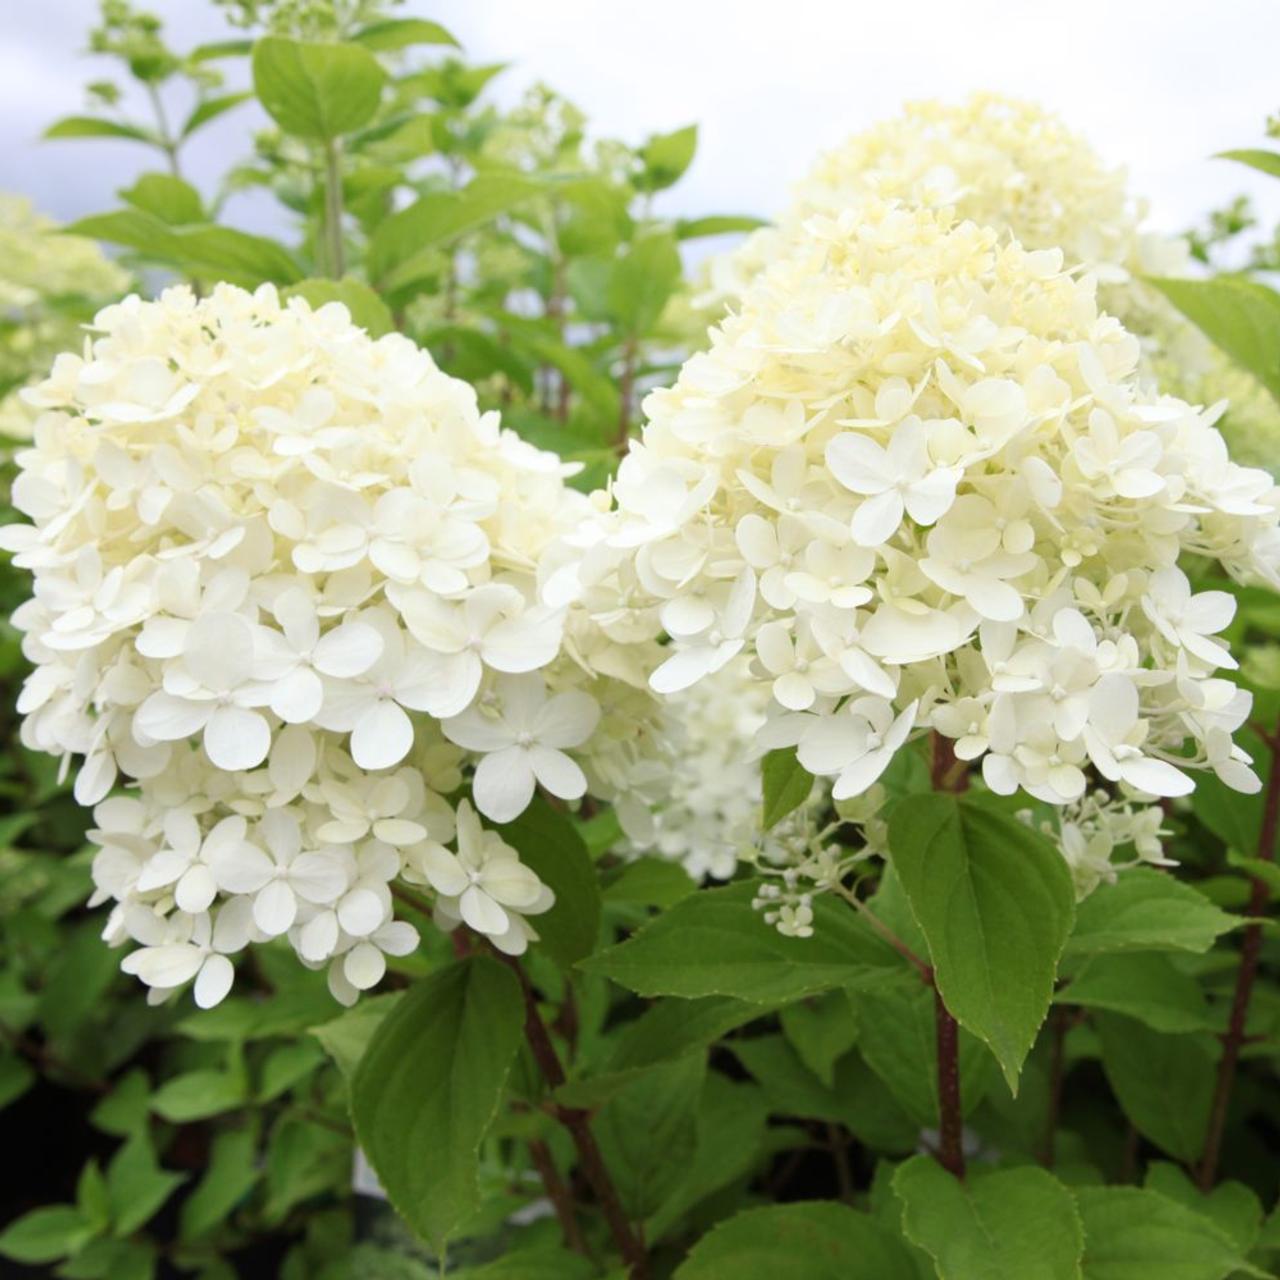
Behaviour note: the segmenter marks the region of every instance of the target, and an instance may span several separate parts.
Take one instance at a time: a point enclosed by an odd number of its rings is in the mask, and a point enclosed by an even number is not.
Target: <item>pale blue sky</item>
[[[500,98],[511,100],[532,80],[544,79],[580,103],[601,131],[631,139],[698,120],[703,146],[688,179],[669,198],[672,212],[776,212],[817,151],[920,96],[957,97],[975,88],[993,88],[1039,99],[1060,111],[1111,160],[1129,164],[1134,188],[1150,197],[1158,224],[1174,229],[1241,189],[1253,190],[1272,217],[1280,217],[1280,186],[1207,156],[1226,147],[1257,144],[1265,114],[1280,108],[1280,4],[1265,0],[1083,0],[1051,5],[995,0],[894,0],[644,0],[409,0],[402,12],[434,17],[452,28],[474,58],[515,63],[496,85]],[[24,191],[63,219],[113,206],[113,192],[143,166],[144,154],[128,143],[35,142],[45,123],[83,107],[82,83],[101,70],[79,52],[97,0],[0,0],[0,189]],[[209,130],[191,154],[191,173],[207,188],[254,119],[251,112],[237,112]],[[203,0],[149,0],[184,45],[221,35],[220,15]],[[231,216],[242,225],[262,226],[268,207],[249,200],[232,205]]]

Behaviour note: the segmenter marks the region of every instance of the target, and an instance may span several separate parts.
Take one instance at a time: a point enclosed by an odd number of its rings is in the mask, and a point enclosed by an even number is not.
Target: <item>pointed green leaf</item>
[[[250,1128],[224,1130],[214,1137],[206,1170],[191,1195],[184,1200],[181,1209],[181,1234],[184,1241],[191,1241],[212,1230],[228,1218],[254,1187],[261,1175],[255,1157],[255,1136]]]
[[[375,52],[393,52],[416,45],[448,45],[456,48],[460,47],[458,40],[440,24],[429,20],[417,18],[383,20],[364,27],[353,34],[352,39],[367,48]]]
[[[197,104],[181,128],[181,137],[186,138],[206,124],[254,97],[251,91],[239,91],[205,99]]]
[[[1047,1171],[1027,1166],[990,1173],[975,1171],[964,1183],[941,1168],[930,1156],[916,1156],[904,1163],[893,1176],[892,1188],[903,1205],[904,1235],[934,1258],[940,1280],[1071,1280],[1080,1280],[1084,1237],[1071,1192]]]
[[[543,797],[537,797],[516,820],[496,827],[502,838],[518,852],[521,858],[555,894],[556,902],[550,910],[532,919],[539,938],[537,945],[563,966],[571,966],[592,953],[600,937],[601,899],[595,868],[586,851],[586,847],[568,815],[553,808]]]
[[[889,842],[892,860],[912,910],[928,942],[937,985],[947,1007],[959,1023],[990,1045],[1012,1089],[1050,1004],[1057,965],[1074,916],[1074,892],[1065,860],[1049,841],[1026,825],[982,804],[945,795],[921,795],[894,807],[889,820]]]
[[[93,1237],[93,1229],[80,1211],[70,1205],[57,1205],[39,1208],[9,1223],[0,1235],[0,1255],[19,1262],[30,1264],[50,1262],[74,1253]]]
[[[914,1265],[906,1248],[868,1215],[838,1203],[801,1202],[746,1210],[725,1221],[698,1242],[675,1272],[674,1280],[898,1280],[918,1280]]]
[[[625,1211],[631,1219],[643,1219],[656,1210],[686,1176],[695,1148],[694,1119],[706,1072],[705,1053],[696,1053],[650,1068],[612,1095],[593,1120],[594,1132]]]
[[[152,1217],[185,1179],[184,1175],[167,1171],[159,1166],[149,1135],[144,1131],[134,1135],[116,1152],[107,1168],[106,1179],[115,1234],[122,1237],[130,1235]]]
[[[1223,158],[1239,162],[1273,177],[1280,177],[1280,153],[1259,149],[1239,149],[1219,152],[1215,158]]]
[[[188,183],[170,174],[150,173],[141,175],[132,186],[119,192],[120,196],[129,204],[160,219],[164,223],[175,226],[199,222],[206,218],[199,193]]]
[[[1100,886],[1078,906],[1075,925],[1066,947],[1066,955],[1072,958],[1109,952],[1179,950],[1201,953],[1208,951],[1218,937],[1238,925],[1238,919],[1218,908],[1196,890],[1155,868],[1140,867],[1125,870],[1113,884]]]
[[[308,279],[288,287],[283,293],[284,297],[301,296],[315,309],[332,302],[339,302],[347,308],[354,323],[365,330],[372,338],[378,338],[394,330],[395,326],[391,311],[374,290],[367,285],[355,280]]]
[[[1224,1280],[1245,1263],[1228,1238],[1201,1216],[1155,1192],[1134,1187],[1114,1186],[1110,1187],[1078,1187],[1074,1194],[1084,1229],[1086,1244],[1083,1265],[1084,1280]]]
[[[698,137],[698,125],[690,125],[675,131],[650,137],[639,151],[644,170],[635,181],[639,190],[653,192],[669,187],[679,180],[691,163],[696,152]]]
[[[695,219],[681,219],[676,221],[675,232],[677,239],[681,241],[740,232],[748,232],[769,225],[765,219],[747,215],[714,215]]]
[[[47,128],[42,136],[47,139],[115,138],[140,142],[155,146],[159,146],[159,140],[152,132],[142,127],[95,117],[83,116],[73,116],[61,119]]]
[[[488,956],[475,955],[439,971],[409,990],[379,1026],[356,1070],[352,1091],[352,1112],[360,1142],[398,1213],[437,1248],[466,1221],[478,1204],[478,1147],[495,1115],[520,1042],[524,1013],[520,984],[508,968]]]
[[[1223,275],[1207,280],[1152,278],[1151,283],[1157,288],[1218,347],[1262,382],[1274,396],[1280,397],[1280,295],[1268,286],[1244,277]]]
[[[546,191],[545,184],[527,176],[511,173],[482,173],[461,191],[432,192],[382,222],[372,236],[369,247],[368,269],[371,280],[390,288],[404,288],[420,278],[426,265],[423,252],[485,223]]]
[[[1187,1161],[1197,1159],[1203,1148],[1216,1076],[1216,1055],[1212,1036],[1170,1035],[1155,1031],[1131,1018],[1118,1014],[1094,1014],[1094,1021],[1101,1039],[1104,1072],[1123,1110],[1139,1132],[1170,1154]]]
[[[764,756],[761,766],[763,797],[763,808],[762,824],[765,831],[769,830],[808,799],[813,787],[813,776],[799,763],[795,748],[779,748],[769,752]]]
[[[252,56],[254,88],[264,108],[285,132],[299,137],[330,140],[352,132],[367,124],[376,112],[386,76],[380,64],[368,49],[353,43],[310,43],[270,35],[256,42]]]
[[[1152,952],[1104,955],[1091,960],[1055,997],[1056,1003],[1114,1011],[1136,1018],[1155,1030],[1172,1033],[1189,1032],[1216,1028],[1218,1023],[1199,984],[1194,978],[1175,967],[1166,955]]]
[[[601,974],[642,995],[729,996],[764,1004],[794,999],[835,987],[878,982],[904,969],[901,959],[863,925],[848,905],[824,897],[815,901],[815,936],[804,939],[782,937],[750,904],[757,888],[749,883],[693,893],[638,931],[632,938],[583,961],[581,968]]]

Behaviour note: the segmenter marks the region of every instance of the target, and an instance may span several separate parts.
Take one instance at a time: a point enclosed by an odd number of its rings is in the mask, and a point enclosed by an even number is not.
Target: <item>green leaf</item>
[[[746,1210],[725,1221],[698,1242],[675,1273],[675,1280],[826,1280],[918,1280],[914,1265],[905,1247],[866,1214],[837,1203],[801,1202]]]
[[[1055,1003],[1107,1010],[1129,1015],[1158,1031],[1177,1033],[1213,1029],[1217,1024],[1200,985],[1194,978],[1175,967],[1166,955],[1154,952],[1105,955],[1092,959],[1055,997]]]
[[[64,1280],[153,1280],[158,1262],[156,1246],[148,1240],[127,1240],[99,1238],[91,1241],[71,1259],[59,1268],[57,1274]]]
[[[204,99],[196,105],[183,125],[180,137],[186,138],[203,126],[243,103],[253,98],[254,94],[249,91],[239,91]]]
[[[435,269],[434,257],[423,252],[477,227],[535,197],[546,193],[545,184],[526,176],[512,173],[481,173],[462,191],[432,192],[380,224],[370,240],[367,266],[371,279],[389,288],[405,288],[421,277],[425,265],[428,272]]]
[[[343,1076],[350,1082],[363,1055],[374,1033],[401,997],[401,993],[393,992],[363,998],[352,1008],[323,1024],[310,1028],[310,1033],[318,1039],[324,1049],[334,1060]]]
[[[107,1182],[96,1159],[90,1160],[83,1167],[77,1181],[76,1206],[96,1232],[103,1232],[109,1227],[112,1217],[112,1206]]]
[[[556,896],[554,907],[534,919],[540,946],[562,966],[569,967],[592,953],[598,942],[600,930],[601,898],[595,869],[580,835],[568,815],[551,807],[544,797],[538,796],[515,821],[496,827],[504,840],[518,851],[522,862],[531,868]]]
[[[1232,359],[1259,379],[1274,396],[1280,397],[1280,295],[1266,285],[1243,277],[1225,275],[1206,280],[1151,278],[1150,282]]]
[[[768,1014],[769,1008],[755,1003],[719,997],[708,997],[694,1000],[672,999],[657,1001],[620,1032],[608,1062],[609,1070],[618,1071],[641,1068],[704,1048],[730,1031]]]
[[[351,36],[354,41],[375,52],[394,52],[416,45],[447,45],[460,48],[458,40],[440,24],[433,21],[417,18],[383,20],[364,27]]]
[[[159,1166],[149,1135],[145,1131],[132,1136],[116,1153],[108,1166],[106,1177],[115,1234],[122,1237],[130,1235],[154,1215],[177,1187],[185,1181],[184,1175],[166,1171]]]
[[[500,322],[513,347],[528,354],[535,362],[548,364],[564,374],[573,388],[599,419],[611,431],[615,430],[620,408],[619,394],[612,380],[596,368],[585,354],[561,341],[537,322],[504,315]]]
[[[844,1125],[867,1145],[881,1151],[905,1153],[917,1147],[920,1124],[907,1114],[857,1053],[846,1054],[836,1065],[831,1088],[818,1079],[781,1035],[766,1035],[733,1039],[727,1046],[762,1086],[772,1115],[822,1120]]]
[[[23,1096],[35,1081],[36,1073],[29,1064],[15,1053],[0,1053],[0,1109],[6,1107]]]
[[[799,764],[795,747],[770,750],[763,758],[761,769],[763,791],[762,822],[764,830],[769,830],[808,799],[813,787],[813,776]]]
[[[280,1044],[272,1050],[263,1063],[257,1095],[259,1101],[271,1101],[302,1080],[312,1075],[324,1059],[324,1050],[307,1039],[289,1043]]]
[[[919,796],[894,807],[888,823],[891,857],[914,914],[927,940],[938,987],[947,1008],[958,1022],[990,1045],[1015,1093],[1020,1069],[1049,1008],[1057,966],[1074,915],[1074,891],[1065,860],[1049,841],[1028,826],[983,805],[937,794]]]
[[[1083,1280],[1184,1280],[1223,1280],[1244,1263],[1230,1241],[1204,1218],[1153,1191],[1130,1187],[1078,1187],[1074,1194],[1084,1229],[1086,1245],[1083,1263]]]
[[[206,1171],[192,1193],[182,1204],[180,1222],[182,1239],[189,1242],[211,1231],[229,1217],[258,1181],[260,1172],[255,1162],[256,1137],[250,1128],[222,1130],[214,1137]]]
[[[150,1101],[151,1111],[174,1123],[184,1123],[218,1114],[239,1106],[247,1099],[243,1080],[237,1076],[221,1070],[203,1069],[183,1074],[166,1081],[152,1096]]]
[[[130,205],[154,216],[169,225],[183,225],[202,221],[205,215],[200,195],[190,184],[169,174],[151,173],[140,176],[131,187],[120,191],[120,196]]]
[[[1259,149],[1238,149],[1217,153],[1216,158],[1223,158],[1239,162],[1273,177],[1280,177],[1280,153]]]
[[[859,1023],[858,1051],[904,1109],[922,1127],[938,1126],[937,1073],[937,1044],[935,993],[918,982],[870,987],[850,995]],[[966,1116],[982,1101],[994,1077],[994,1060],[982,1042],[962,1027],[959,1032],[959,1057],[962,1109]]]
[[[747,215],[714,215],[695,219],[678,219],[675,224],[675,235],[679,241],[741,232],[748,232],[769,225],[767,220]]]
[[[261,1213],[268,1225],[282,1222],[296,1206],[311,1197],[323,1194],[349,1194],[352,1145],[348,1138],[294,1114],[286,1114],[272,1131],[266,1161],[266,1197]]]
[[[892,1178],[893,1190],[903,1204],[903,1234],[933,1257],[941,1280],[1079,1280],[1084,1237],[1071,1192],[1046,1171],[1028,1166],[989,1173],[974,1172],[964,1183],[945,1171],[930,1157],[917,1155],[900,1166]]]
[[[668,232],[651,232],[642,236],[624,250],[622,256],[613,263],[605,292],[605,300],[610,313],[625,332],[633,336],[647,333],[654,326],[682,277],[682,265],[674,237]]]
[[[386,74],[369,49],[353,43],[312,43],[271,36],[256,41],[252,57],[254,88],[264,108],[285,132],[299,137],[331,140],[365,126],[377,111]]]
[[[285,298],[296,296],[303,297],[314,310],[336,301],[346,307],[354,323],[365,330],[370,337],[377,338],[393,331],[395,326],[391,311],[374,290],[364,283],[354,280],[307,279],[289,287],[282,292]]]
[[[621,903],[667,909],[696,890],[697,886],[679,863],[652,856],[646,856],[625,864],[603,890],[603,900],[608,903]]]
[[[1257,1243],[1262,1232],[1264,1212],[1257,1194],[1249,1187],[1238,1181],[1221,1182],[1207,1194],[1200,1191],[1181,1168],[1168,1162],[1154,1161],[1148,1164],[1144,1185],[1206,1218],[1230,1239],[1241,1252],[1247,1254]]]
[[[844,992],[832,991],[788,1005],[781,1010],[780,1019],[784,1035],[805,1064],[826,1087],[834,1085],[834,1068],[837,1061],[852,1048],[858,1037],[858,1025],[853,1007]]]
[[[123,1076],[95,1107],[90,1116],[91,1123],[104,1132],[121,1137],[127,1137],[148,1124],[150,1101],[150,1083],[144,1070],[134,1069]]]
[[[0,1255],[22,1263],[34,1264],[50,1262],[74,1253],[93,1237],[93,1229],[78,1209],[67,1205],[56,1205],[36,1209],[11,1222],[0,1235]]]
[[[1169,1153],[1188,1162],[1199,1157],[1203,1147],[1216,1077],[1216,1056],[1210,1036],[1166,1035],[1120,1014],[1094,1014],[1094,1021],[1101,1039],[1103,1070],[1124,1112],[1140,1133]]]
[[[95,117],[83,116],[64,117],[47,128],[42,135],[44,139],[75,139],[99,137],[114,138],[136,141],[155,146],[159,145],[159,140],[152,132],[142,127]]]
[[[551,194],[566,206],[566,216],[560,221],[556,235],[561,256],[571,258],[611,251],[622,241],[631,237],[635,226],[629,212],[631,194],[629,189],[599,176],[574,180],[551,188]]]
[[[189,58],[198,63],[231,57],[246,56],[252,52],[254,42],[250,39],[230,39],[202,44],[191,51]]]
[[[687,170],[696,153],[698,138],[698,125],[690,125],[673,132],[651,136],[641,148],[639,154],[645,170],[636,180],[637,190],[653,192],[672,186]]]
[[[183,270],[217,277],[252,289],[265,281],[286,284],[301,280],[303,273],[295,259],[278,242],[229,228],[214,226],[170,227],[155,216],[137,209],[129,209],[83,218],[62,229],[65,233],[97,238],[133,249],[151,260],[169,263]]]
[[[436,973],[407,992],[378,1028],[356,1071],[352,1091],[352,1113],[361,1143],[397,1211],[436,1248],[467,1219],[478,1203],[478,1148],[495,1114],[520,1041],[524,1005],[518,980],[506,967],[488,956],[476,955]]]
[[[647,1224],[647,1233],[654,1239],[661,1239],[670,1227],[692,1208],[722,1188],[746,1176],[761,1158],[766,1137],[767,1112],[762,1091],[751,1082],[734,1082],[715,1072],[708,1072],[697,1111],[695,1152],[682,1177]]]
[[[695,1150],[694,1118],[705,1075],[705,1054],[691,1054],[672,1062],[652,1067],[617,1092],[596,1115],[592,1126],[623,1206],[631,1219],[642,1219],[655,1211],[686,1175]]]
[[[599,1271],[586,1257],[540,1242],[525,1249],[513,1249],[491,1262],[474,1268],[468,1267],[460,1271],[449,1270],[450,1280],[594,1280]],[[398,1272],[395,1277],[388,1273],[385,1280],[399,1280]],[[613,1273],[613,1280],[620,1280],[621,1273]],[[412,1277],[406,1275],[402,1280],[416,1280],[416,1274]],[[366,1280],[365,1273],[360,1272],[360,1280]],[[384,1280],[380,1271],[376,1280]],[[367,1280],[375,1280],[372,1275]]]
[[[751,907],[755,885],[739,884],[692,894],[642,928],[631,938],[584,961],[580,967],[601,974],[642,995],[728,996],[763,1004],[788,1001],[831,988],[880,981],[903,966],[899,957],[869,931],[846,905],[823,897],[815,901],[815,937],[804,939],[784,938]]]
[[[1076,923],[1065,950],[1069,958],[1112,952],[1155,950],[1181,950],[1199,953],[1208,951],[1218,936],[1237,926],[1239,920],[1210,903],[1203,895],[1160,870],[1142,867],[1125,870],[1113,884],[1100,886],[1077,907]]]

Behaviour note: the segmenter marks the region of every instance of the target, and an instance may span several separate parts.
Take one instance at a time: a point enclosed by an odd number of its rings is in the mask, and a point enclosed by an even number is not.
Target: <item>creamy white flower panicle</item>
[[[33,523],[5,528],[0,541],[34,576],[34,595],[13,615],[34,668],[20,698],[25,745],[80,763],[74,791],[96,814],[95,901],[114,901],[107,937],[141,945],[125,962],[160,998],[194,978],[198,1004],[219,1001],[232,984],[232,955],[254,940],[285,936],[308,966],[326,965],[335,995],[350,1001],[418,942],[412,926],[393,920],[392,886],[401,877],[435,895],[441,921],[463,920],[512,953],[523,950],[553,897],[510,847],[482,829],[476,811],[497,822],[518,817],[539,787],[567,802],[594,793],[641,819],[645,802],[632,780],[653,750],[658,703],[643,685],[644,660],[607,635],[562,584],[582,553],[568,541],[599,521],[599,505],[563,484],[572,470],[479,412],[474,393],[399,334],[371,341],[343,308],[218,285],[205,300],[177,287],[150,303],[132,297],[99,313],[83,355],[61,355],[47,380],[24,394],[38,414],[32,446],[22,451],[12,499]],[[469,782],[473,806],[444,799]]]
[[[902,112],[823,154],[792,192],[792,200],[776,226],[755,231],[733,252],[713,258],[708,266],[709,301],[737,299],[753,278],[803,232],[804,221],[815,214],[831,216],[870,200],[891,199],[938,209],[952,208],[957,217],[1010,233],[1027,249],[1061,249],[1069,267],[1084,266],[1098,279],[1105,308],[1145,334],[1147,311],[1168,312],[1156,294],[1137,280],[1140,275],[1184,275],[1190,255],[1185,240],[1145,228],[1146,204],[1129,194],[1125,169],[1106,165],[1091,145],[1056,116],[1034,103],[989,92],[979,92],[956,104],[927,100],[907,104]]]
[[[796,745],[802,765],[831,782],[837,803],[867,792],[907,740],[935,729],[1003,795],[1020,790],[1057,807],[1078,803],[1096,777],[1125,794],[1175,797],[1192,789],[1191,770],[1212,769],[1231,787],[1252,791],[1258,784],[1232,734],[1248,714],[1249,697],[1215,672],[1236,665],[1219,637],[1234,613],[1233,597],[1219,590],[1194,592],[1178,561],[1184,551],[1216,561],[1235,577],[1278,582],[1280,495],[1268,474],[1233,464],[1210,412],[1154,392],[1135,373],[1139,344],[1116,320],[1097,311],[1094,277],[1065,273],[1059,251],[1024,249],[993,230],[922,208],[873,201],[833,218],[816,217],[712,333],[710,350],[687,361],[675,385],[646,398],[647,427],[619,469],[614,526],[586,561],[598,578],[632,576],[635,618],[648,592],[651,619],[672,641],[651,682],[661,692],[684,690],[744,654],[772,699],[760,746]]]
[[[755,737],[765,722],[770,689],[753,676],[745,661],[737,660],[665,701],[664,738],[670,767],[660,772],[653,768],[649,789],[652,799],[652,828],[644,831],[642,840],[626,840],[620,851],[626,856],[653,855],[680,863],[694,880],[729,880],[742,861],[767,866],[787,864],[806,852],[812,825],[828,787],[815,784],[813,799],[790,819],[763,833],[761,829],[762,783]]]

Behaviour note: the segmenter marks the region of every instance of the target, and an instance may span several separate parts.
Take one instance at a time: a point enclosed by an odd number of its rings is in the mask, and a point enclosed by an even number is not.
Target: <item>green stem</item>
[[[342,233],[343,209],[341,175],[339,161],[339,145],[336,139],[327,139],[324,146],[325,164],[325,224],[330,274],[336,279],[341,279],[345,273],[345,257]]]
[[[161,96],[153,83],[147,82],[146,88],[156,119],[160,147],[166,157],[172,177],[182,178],[178,156],[178,143],[171,132]]]

